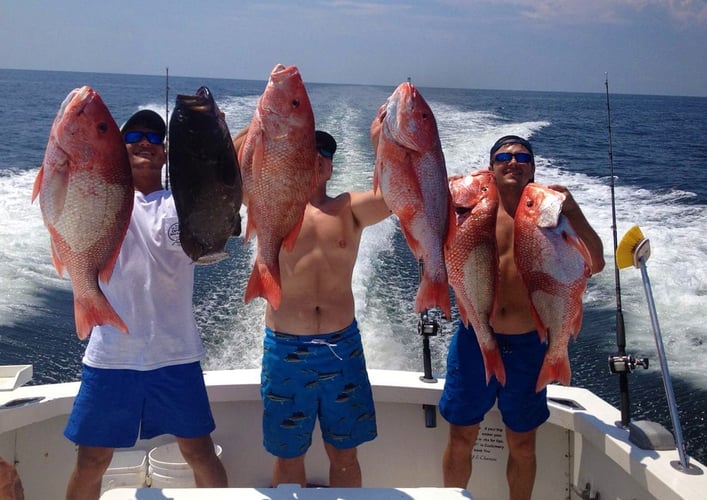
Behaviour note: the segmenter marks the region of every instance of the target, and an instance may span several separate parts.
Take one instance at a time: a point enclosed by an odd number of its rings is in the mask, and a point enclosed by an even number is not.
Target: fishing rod
[[[611,170],[612,225],[614,245],[617,315],[617,346],[620,353],[609,357],[610,371],[620,375],[621,406],[621,426],[629,429],[629,441],[644,449],[664,450],[677,448],[679,461],[671,461],[671,465],[677,470],[690,475],[702,474],[701,470],[690,464],[679,418],[677,404],[673,389],[650,283],[646,268],[646,262],[650,254],[649,240],[644,237],[639,227],[635,226],[629,230],[619,243],[617,238],[612,141],[611,136],[611,121],[607,75],[605,81],[608,119],[609,145],[609,155]],[[648,369],[648,358],[637,359],[626,354],[625,347],[626,342],[621,300],[619,270],[632,265],[640,269],[652,324],[665,392],[668,402],[669,411],[675,434],[674,438],[667,430],[658,424],[648,421],[630,422],[630,414],[627,375],[638,365]]]
[[[638,360],[626,353],[626,343],[625,326],[622,308],[619,267],[616,263],[616,251],[618,246],[615,197],[615,181],[611,124],[611,114],[608,81],[608,73],[605,73],[606,102],[607,106],[610,174],[613,246],[615,259],[614,268],[616,308],[616,341],[618,353],[609,357],[609,363],[610,373],[619,374],[620,406],[621,417],[620,426],[624,428],[628,427],[631,419],[629,390],[628,383],[628,374],[634,370],[637,365],[642,365],[644,369],[648,369],[648,360],[644,358]]]
[[[165,163],[166,167],[165,178],[165,188],[169,190],[169,133],[168,135],[169,127],[169,70],[167,66],[166,68],[165,95]]]
[[[418,324],[418,332],[423,338],[423,375],[420,380],[427,383],[436,383],[437,379],[432,376],[430,343],[429,338],[437,335],[439,328],[439,322],[431,318],[429,309],[426,309],[420,313]],[[435,405],[423,404],[423,408],[425,415],[425,425],[428,429],[436,427],[436,409]],[[418,262],[419,269],[420,283],[422,280],[424,265],[424,261],[420,258]]]

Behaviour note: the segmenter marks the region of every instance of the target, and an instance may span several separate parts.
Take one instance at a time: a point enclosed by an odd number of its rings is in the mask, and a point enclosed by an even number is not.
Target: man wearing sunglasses
[[[506,384],[502,387],[494,376],[487,384],[481,351],[474,331],[461,323],[449,347],[445,387],[440,402],[440,413],[450,424],[449,440],[443,458],[444,486],[466,488],[471,476],[471,454],[477,438],[481,422],[497,400],[505,426],[508,449],[507,475],[510,500],[531,499],[536,470],[535,445],[536,430],[549,416],[545,388],[536,394],[535,387],[547,346],[540,342],[532,315],[529,297],[515,264],[513,252],[514,215],[525,186],[535,179],[535,162],[531,144],[524,138],[511,135],[500,138],[491,148],[489,169],[493,172],[499,195],[496,225],[496,238],[499,260],[498,280],[491,325],[500,348],[506,375]],[[564,185],[547,186],[566,195],[562,210],[577,234],[586,244],[592,259],[591,269],[593,275],[604,268],[603,246],[599,237],[589,224],[575,200]]]
[[[107,324],[93,327],[84,356],[81,386],[65,431],[65,436],[78,445],[77,463],[67,489],[67,499],[99,499],[102,477],[109,465],[115,448],[133,447],[138,439],[148,439],[164,434],[174,435],[184,458],[193,470],[196,485],[200,487],[227,487],[226,471],[214,450],[211,434],[215,427],[200,365],[204,350],[192,311],[194,265],[180,247],[178,219],[172,195],[162,186],[162,170],[165,163],[165,121],[152,110],[140,110],[121,127],[131,167],[135,192],[131,219],[109,284],[99,283],[109,301],[128,327],[128,335]]]

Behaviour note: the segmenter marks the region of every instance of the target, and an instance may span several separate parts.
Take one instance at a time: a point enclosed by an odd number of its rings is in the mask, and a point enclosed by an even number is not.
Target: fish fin
[[[380,186],[378,176],[378,169],[374,167],[373,178],[373,190],[374,194],[378,193],[380,189]]]
[[[570,326],[572,332],[571,339],[576,340],[579,334],[581,328],[583,316],[583,309],[581,301],[581,297],[580,299],[579,308],[577,313]]]
[[[470,323],[469,318],[470,318],[469,314],[468,314],[465,306],[457,299],[457,306],[462,323],[464,325],[469,328]]]
[[[456,211],[452,199],[451,195],[447,187],[448,193],[448,225],[447,232],[444,243],[445,253],[450,249],[453,244],[454,240],[457,231],[457,227],[456,220],[457,222]]]
[[[275,310],[279,308],[281,297],[281,289],[280,284],[279,269],[272,272],[264,263],[256,261],[247,284],[244,298],[244,302],[247,303],[255,297],[261,297],[266,299]]]
[[[304,217],[304,212],[302,214],[290,231],[285,237],[282,243],[282,247],[287,251],[291,253],[293,249],[298,237],[303,223]]]
[[[74,305],[75,321],[78,339],[85,340],[90,334],[94,326],[108,324],[113,326],[126,334],[128,333],[128,328],[104,296],[99,290],[97,295],[75,298]]]
[[[541,368],[536,385],[536,392],[539,392],[549,384],[556,381],[564,385],[569,385],[571,380],[571,370],[568,357],[569,356],[565,355],[558,361],[552,362],[546,355]]]
[[[35,198],[39,195],[41,189],[41,185],[43,177],[44,171],[43,166],[40,166],[39,170],[34,182],[32,196],[31,198],[31,202],[34,202]]]
[[[112,254],[106,262],[102,269],[99,270],[98,276],[100,280],[104,283],[108,283],[111,277],[119,255],[122,245],[123,237],[120,241],[116,246]]]
[[[500,351],[496,344],[493,349],[482,349],[482,355],[484,363],[486,376],[486,380],[487,386],[490,381],[492,375],[495,376],[499,383],[503,386],[505,386],[506,378],[505,367],[503,363]]]
[[[415,312],[420,313],[429,308],[438,308],[442,310],[448,320],[451,318],[451,306],[448,286],[446,282],[434,282],[423,275],[416,297],[415,304]]]
[[[244,238],[247,243],[253,236],[253,235],[257,234],[257,224],[252,214],[249,206],[247,209],[247,221],[245,234]]]
[[[232,236],[236,237],[240,236],[242,229],[242,219],[240,215],[240,213],[237,213],[235,217],[234,222]]]
[[[548,336],[549,331],[547,326],[545,325],[535,307],[532,303],[532,298],[531,300],[531,314],[533,318],[538,334],[540,341],[543,343],[547,342]]]
[[[56,270],[59,277],[63,279],[65,269],[64,265],[60,258],[54,242],[55,238],[59,238],[58,234],[50,228],[50,251],[53,264]]]
[[[567,242],[570,246],[574,248],[579,252],[583,259],[585,263],[585,274],[587,276],[591,275],[591,267],[592,259],[588,249],[583,241],[576,235],[571,234],[566,231],[562,231],[562,236],[563,240]],[[589,275],[586,274],[587,270],[589,273]]]

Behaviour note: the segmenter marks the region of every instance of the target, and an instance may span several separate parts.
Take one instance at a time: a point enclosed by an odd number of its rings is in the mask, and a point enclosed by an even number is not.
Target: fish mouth
[[[91,88],[87,86],[73,89],[64,99],[57,114],[56,120],[60,121],[68,109],[73,106],[76,108],[76,114],[80,115],[84,112],[85,108],[92,103],[96,95],[95,91]]]
[[[208,88],[203,86],[196,91],[195,95],[185,95],[181,94],[177,96],[177,102],[190,109],[199,112],[210,111],[214,106],[215,102],[212,94]]]

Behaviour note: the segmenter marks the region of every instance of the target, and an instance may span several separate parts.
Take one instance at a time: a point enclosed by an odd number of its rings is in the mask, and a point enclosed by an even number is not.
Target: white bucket
[[[123,487],[145,487],[147,469],[146,462],[146,451],[136,450],[134,451],[115,451],[112,460],[102,479],[101,493],[114,488]]]
[[[149,466],[148,471],[150,478],[150,486],[158,488],[171,487],[195,487],[193,472],[191,468],[186,462],[183,457],[176,442],[172,442],[152,449],[148,455]],[[222,447],[216,443],[214,447],[217,457],[221,457]]]

